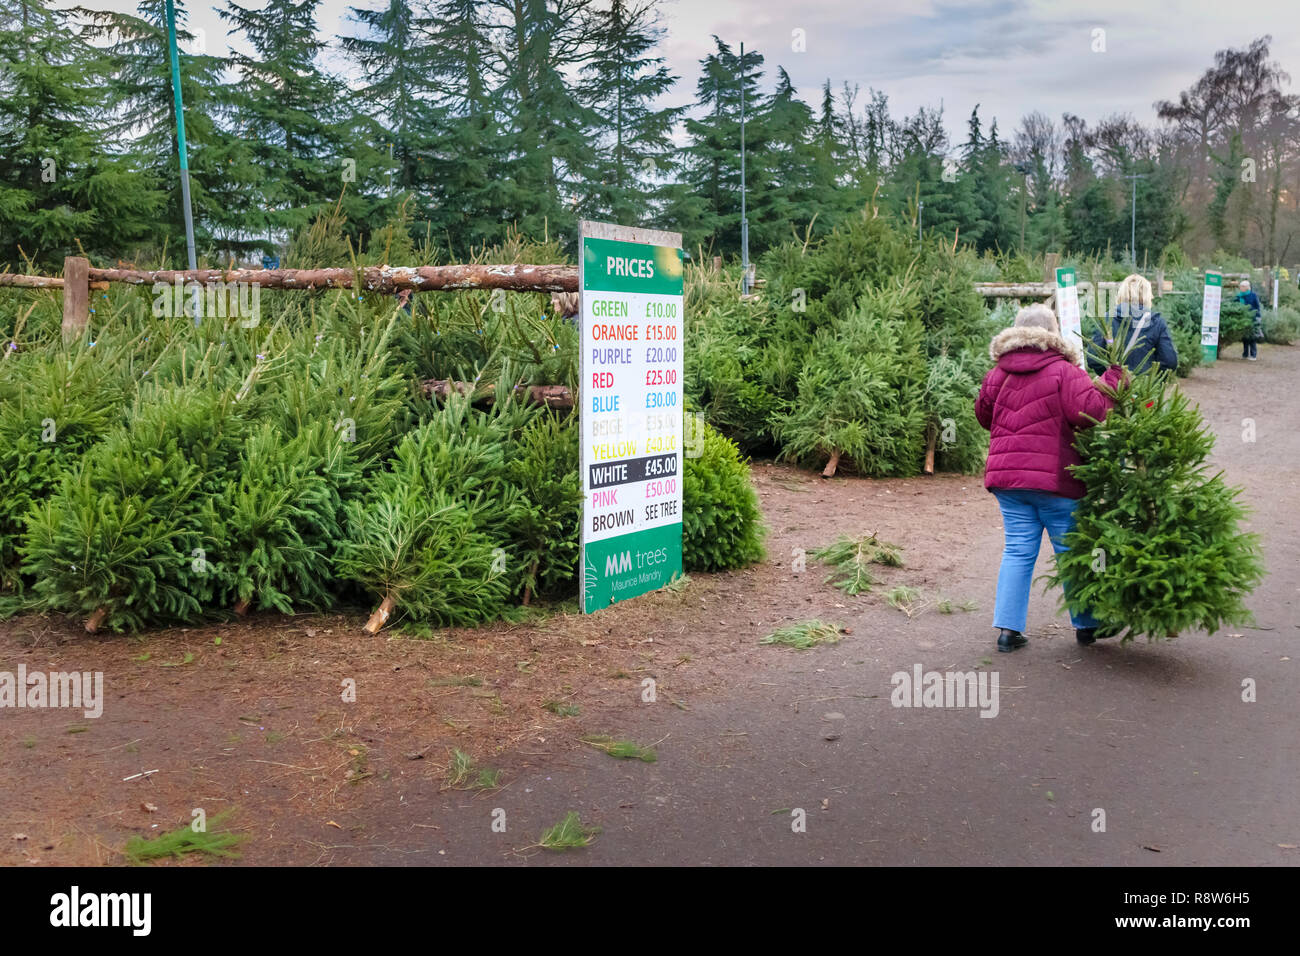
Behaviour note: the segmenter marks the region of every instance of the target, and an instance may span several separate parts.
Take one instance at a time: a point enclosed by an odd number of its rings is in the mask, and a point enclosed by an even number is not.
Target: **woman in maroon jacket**
[[[1012,327],[1002,331],[991,341],[990,354],[996,364],[983,380],[975,411],[980,424],[992,432],[984,484],[997,498],[1004,520],[1005,545],[998,580],[993,625],[999,629],[998,650],[1010,652],[1028,643],[1024,635],[1032,576],[1045,528],[1056,552],[1065,550],[1064,537],[1074,527],[1074,511],[1085,487],[1068,470],[1081,461],[1074,445],[1075,432],[1103,419],[1112,402],[1080,365],[1081,351],[1061,337],[1054,312],[1042,304],[1020,310]],[[1071,617],[1079,644],[1093,644],[1098,622],[1084,610],[1071,609]],[[1119,382],[1120,366],[1111,366],[1100,381],[1113,388]]]

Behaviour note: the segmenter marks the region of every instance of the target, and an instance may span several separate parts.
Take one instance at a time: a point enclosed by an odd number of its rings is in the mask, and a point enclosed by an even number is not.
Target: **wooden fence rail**
[[[0,273],[0,287],[63,290],[63,332],[66,337],[77,337],[88,325],[90,289],[108,289],[110,282],[153,286],[159,282],[168,286],[196,284],[201,287],[241,284],[285,290],[346,289],[355,286],[359,275],[362,289],[384,293],[438,291],[493,290],[551,293],[556,309],[567,315],[576,314],[577,266],[516,264],[477,264],[412,267],[370,266],[358,270],[339,268],[301,270],[287,269],[269,270],[259,269],[141,270],[118,268],[93,268],[85,257],[66,257],[63,278]]]
[[[363,289],[387,293],[403,290],[420,291],[458,291],[484,289],[538,292],[565,292],[578,290],[578,271],[576,266],[511,264],[507,265],[457,265],[414,267],[373,266],[360,269]],[[142,285],[188,283],[193,282],[203,286],[219,282],[256,284],[265,289],[304,290],[353,287],[358,273],[351,269],[337,268],[304,270],[282,269],[272,270],[250,269],[164,270],[154,271],[90,268],[88,274],[90,280]]]
[[[0,288],[8,287],[44,289],[63,289],[65,280],[61,277],[54,277],[7,273],[0,273]],[[88,284],[92,290],[105,290],[109,289],[109,283],[105,281],[93,281]]]
[[[202,287],[240,283],[268,289],[304,290],[353,288],[360,274],[362,289],[384,293],[434,291],[494,290],[551,293],[554,307],[567,317],[577,313],[578,271],[577,266],[512,264],[495,265],[479,264],[411,267],[371,266],[357,270],[342,268],[310,269],[254,269],[150,270],[93,268],[85,257],[66,257],[63,277],[0,273],[0,287],[63,290],[63,330],[65,337],[75,337],[87,328],[90,290],[106,290],[111,283],[183,285],[196,284]],[[975,283],[975,290],[986,298],[1035,299],[1049,302],[1055,295],[1054,281],[1011,283]],[[1095,284],[1098,291],[1113,293],[1119,283],[1103,282]],[[1079,282],[1080,295],[1094,291],[1092,282]],[[1163,273],[1157,273],[1157,296],[1164,291]],[[1250,277],[1244,274],[1224,274],[1225,281]]]

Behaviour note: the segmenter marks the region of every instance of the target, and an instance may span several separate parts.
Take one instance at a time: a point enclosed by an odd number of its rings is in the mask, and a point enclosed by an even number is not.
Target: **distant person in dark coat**
[[[1257,360],[1257,342],[1263,339],[1262,314],[1262,305],[1256,293],[1251,288],[1249,280],[1242,280],[1239,285],[1240,290],[1237,296],[1237,301],[1248,306],[1252,311],[1254,320],[1252,328],[1243,339],[1243,358],[1252,361]]]
[[[1145,370],[1153,363],[1168,371],[1177,370],[1178,355],[1166,322],[1161,315],[1153,310],[1153,294],[1150,282],[1141,275],[1133,274],[1124,279],[1118,289],[1116,310],[1109,320],[1109,332],[1104,335],[1100,327],[1093,332],[1092,340],[1099,350],[1124,333],[1126,345],[1133,345],[1123,363],[1131,372],[1139,373]],[[1107,365],[1099,359],[1094,349],[1089,349],[1088,366],[1096,375],[1106,371]]]

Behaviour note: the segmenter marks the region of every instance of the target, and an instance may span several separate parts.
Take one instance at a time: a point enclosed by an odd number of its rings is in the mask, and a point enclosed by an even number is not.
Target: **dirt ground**
[[[1184,384],[1218,434],[1216,461],[1245,492],[1270,573],[1252,600],[1257,626],[1163,643],[1078,647],[1054,596],[1034,591],[1027,648],[1009,656],[995,653],[990,618],[1002,536],[996,506],[978,478],[951,476],[890,481],[821,477],[759,462],[753,473],[770,529],[768,561],[742,572],[694,576],[684,588],[646,596],[589,617],[560,610],[530,623],[434,633],[361,635],[364,614],[280,617],[127,636],[87,637],[76,623],[32,617],[0,624],[0,671],[103,671],[106,700],[101,718],[66,710],[0,710],[0,864],[118,864],[130,836],[150,837],[230,809],[244,864],[758,863],[947,864],[1295,864],[1300,861],[1300,687],[1293,672],[1300,626],[1300,348],[1269,347],[1249,366],[1231,353]],[[975,709],[891,708],[891,674],[924,670],[983,670],[1000,678],[999,716],[982,720]],[[904,548],[905,567],[882,568],[873,593],[849,598],[824,582],[825,569],[797,557],[845,534],[870,531]],[[840,644],[801,651],[757,644],[779,625],[814,617],[845,627]],[[538,848],[539,836],[571,810],[600,831],[589,847],[559,854]],[[655,747],[657,762],[618,760],[579,739],[601,733]],[[910,615],[886,604],[884,592],[900,583],[921,589]],[[476,768],[458,788],[447,784],[453,749],[471,756]],[[976,602],[977,610],[939,613],[942,598]],[[474,787],[478,768],[500,771],[495,787]],[[1258,702],[1241,701],[1246,678],[1256,683]]]

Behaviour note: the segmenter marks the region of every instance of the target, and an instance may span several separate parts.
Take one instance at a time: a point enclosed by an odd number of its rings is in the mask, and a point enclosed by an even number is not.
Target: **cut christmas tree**
[[[988,434],[979,424],[974,414],[974,400],[978,394],[983,370],[976,356],[969,352],[953,356],[944,351],[930,360],[921,400],[926,419],[926,447],[925,471],[932,474],[936,468],[966,474],[978,474],[982,472],[988,448]]]
[[[516,453],[507,464],[508,479],[521,493],[519,507],[514,509],[511,531],[523,577],[522,603],[529,604],[534,594],[555,595],[576,589],[582,497],[579,458],[579,431],[575,418],[564,419],[549,411],[534,420],[522,433],[516,446]]]
[[[64,474],[76,466],[82,455],[114,425],[127,398],[116,355],[106,356],[107,346],[96,354],[80,343],[73,350],[46,355],[39,354],[0,364],[0,586],[22,590],[24,582],[17,569],[17,551],[25,517],[34,503],[54,495]]]
[[[701,421],[693,433],[688,430],[683,480],[683,565],[686,570],[715,571],[741,567],[764,558],[763,537],[765,533],[757,494],[751,484],[748,465],[733,442]]]
[[[348,507],[351,537],[341,543],[336,563],[340,572],[366,586],[381,599],[364,628],[366,633],[377,634],[399,608],[411,618],[444,626],[474,624],[501,614],[507,595],[506,577],[498,570],[497,553],[490,538],[474,530],[472,515],[467,506],[442,490],[427,494],[413,490],[392,473],[385,473],[380,494],[373,499],[353,502]]]
[[[508,416],[487,415],[471,408],[467,399],[457,398],[401,441],[390,469],[375,476],[368,494],[347,504],[347,536],[340,544],[336,564],[340,573],[370,590],[380,600],[364,631],[376,634],[399,608],[412,619],[447,627],[476,623],[501,614],[519,576],[517,560],[512,570],[507,527],[519,504],[519,491],[505,480]]]
[[[824,464],[823,476],[831,477],[843,462],[849,462],[859,473],[873,477],[911,476],[920,471],[924,437],[924,418],[920,403],[926,370],[922,331],[914,289],[881,287],[870,290],[862,296],[855,312],[818,333],[801,373],[792,409],[777,421],[776,436],[784,443],[783,458],[809,464]]]
[[[221,556],[228,572],[230,594],[225,598],[241,616],[251,608],[278,610],[288,615],[301,608],[321,609],[333,604],[332,556],[343,536],[344,500],[359,487],[360,470],[349,443],[322,421],[309,426],[289,441],[271,423],[264,423],[247,438],[238,472],[215,502],[218,525],[225,535]]]
[[[1211,474],[1207,461],[1215,439],[1198,411],[1164,373],[1152,370],[1123,382],[1114,394],[1115,404],[1103,423],[1079,433],[1078,445],[1083,461],[1073,472],[1088,488],[1076,511],[1077,529],[1065,538],[1070,551],[1060,554],[1048,585],[1064,584],[1072,606],[1089,609],[1109,633],[1158,640],[1198,628],[1212,634],[1225,624],[1241,624],[1252,619],[1244,601],[1264,576],[1257,535],[1242,532],[1240,525],[1246,511],[1239,501],[1240,489],[1227,486],[1221,472]]]
[[[28,512],[26,540],[20,550],[23,571],[34,579],[33,589],[44,609],[86,616],[86,631],[138,629],[151,624],[194,620],[228,584],[228,570],[223,566],[224,532],[215,518],[213,503],[235,474],[246,425],[229,393],[200,387],[162,387],[143,391],[126,427],[116,429],[89,451],[77,470],[65,475],[57,492]]]

